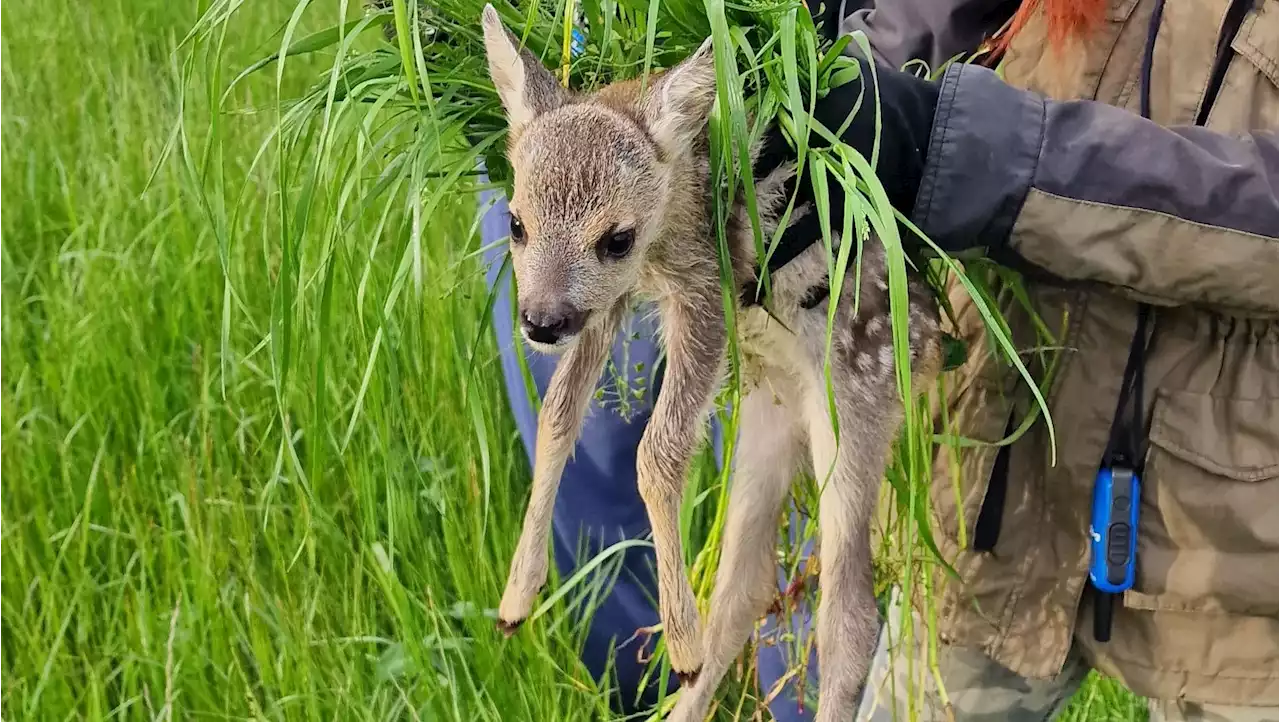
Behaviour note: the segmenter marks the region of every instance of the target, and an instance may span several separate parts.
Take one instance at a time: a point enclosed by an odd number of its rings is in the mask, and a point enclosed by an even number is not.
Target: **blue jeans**
[[[569,576],[582,563],[619,541],[646,537],[650,530],[646,510],[638,491],[635,467],[637,451],[660,384],[660,375],[640,399],[632,398],[628,418],[619,413],[613,404],[602,407],[592,404],[573,455],[564,469],[553,515],[554,557],[562,578]],[[645,667],[636,657],[642,638],[614,651],[640,628],[658,624],[655,562],[652,547],[626,548],[617,578],[600,600],[588,626],[581,658],[597,680],[613,665],[623,714],[647,708],[656,702],[659,690],[652,684],[640,690]],[[498,290],[493,317],[508,400],[532,466],[537,423],[536,413],[528,397],[517,355],[521,338],[514,327],[510,269],[502,270],[507,248],[501,241],[509,234],[509,217],[505,198],[493,190],[481,195],[481,208],[489,207],[482,223],[482,244],[493,247],[486,252],[487,282]],[[640,316],[631,319],[615,339],[612,358],[617,373],[627,373],[626,389],[635,389],[649,376],[659,358],[655,325]],[[783,645],[760,646],[756,664],[761,691],[768,693],[789,667]],[[790,680],[769,707],[780,722],[800,722],[810,720],[812,704],[798,704],[795,683]],[[540,398],[544,396],[557,359],[533,352],[525,345],[524,354]],[[786,631],[807,636],[811,626],[810,612],[803,608],[785,622]],[[809,655],[804,697],[812,699],[816,690],[816,654]],[[712,433],[719,463],[723,466],[719,425],[713,421]],[[776,637],[778,620],[767,619],[763,634]],[[780,569],[779,586],[784,589],[788,581]],[[672,674],[667,692],[674,691],[676,683]]]

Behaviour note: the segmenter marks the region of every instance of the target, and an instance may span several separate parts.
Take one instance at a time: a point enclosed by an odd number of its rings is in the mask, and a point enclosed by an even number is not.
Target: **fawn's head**
[[[523,336],[537,349],[550,353],[566,349],[588,325],[604,317],[617,302],[636,287],[645,255],[668,221],[674,179],[688,167],[694,146],[705,128],[716,90],[713,61],[709,40],[685,62],[650,78],[643,94],[637,81],[625,81],[587,95],[567,91],[530,51],[520,49],[492,6],[485,6],[482,19],[490,74],[505,110],[509,125],[508,158],[514,173],[510,243]]]

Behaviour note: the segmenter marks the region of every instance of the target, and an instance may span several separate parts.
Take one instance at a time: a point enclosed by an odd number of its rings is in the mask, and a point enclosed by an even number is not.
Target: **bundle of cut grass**
[[[892,208],[874,172],[876,151],[866,158],[809,116],[814,100],[833,90],[875,94],[875,77],[863,77],[848,53],[871,55],[864,36],[847,36],[832,44],[821,40],[808,8],[796,0],[726,2],[679,0],[568,0],[563,3],[495,3],[505,25],[569,87],[584,91],[674,65],[712,37],[719,95],[711,120],[713,189],[719,218],[741,197],[755,217],[754,180],[746,173],[748,145],[772,122],[780,124],[808,173],[822,215],[832,193],[844,193],[849,211],[823,231],[835,299],[850,263],[850,243],[834,254],[831,233],[883,243],[887,254],[898,388],[908,413],[886,480],[877,564],[878,588],[899,587],[909,599],[919,584],[928,600],[931,570],[944,562],[934,542],[927,491],[939,443],[976,443],[935,434],[926,395],[936,389],[910,389],[906,319],[907,244],[931,249],[933,260],[923,269],[941,300],[952,283],[969,293],[986,322],[996,354],[1018,369],[1039,405],[1007,442],[1024,432],[1046,408],[1039,386],[1011,343],[991,281],[998,274],[1005,293],[1017,294],[1016,279],[981,262],[962,265],[942,252]],[[407,209],[399,274],[383,308],[388,317],[406,283],[422,284],[421,230],[443,206],[478,190],[481,163],[493,185],[509,188],[511,173],[503,154],[507,123],[489,77],[479,20],[486,0],[440,0],[425,4],[403,0],[375,0],[367,8],[340,1],[336,9],[341,22],[306,34],[300,30],[315,16],[310,0],[300,0],[274,51],[243,70],[225,88],[210,82],[225,104],[242,77],[271,68],[279,75],[292,55],[332,52],[332,68],[303,96],[275,98],[276,127],[260,158],[273,158],[280,186],[289,192],[271,337],[283,424],[288,425],[288,387],[295,307],[301,285],[328,280],[356,221],[373,219],[378,236],[398,209]],[[729,475],[727,464],[717,485],[694,491],[686,502],[706,523],[687,548],[699,549],[692,569],[695,591],[705,605],[714,578]],[[732,378],[721,399],[727,430],[726,459],[733,453],[739,392],[732,287],[723,260]],[[194,63],[196,48],[216,46],[229,18],[242,8],[239,0],[215,0],[189,37]],[[326,242],[319,247],[302,245],[305,228],[322,224]],[[765,256],[780,239],[762,234],[756,221],[756,247]],[[456,253],[460,270],[480,251],[470,243]],[[371,348],[366,377],[374,371],[382,330]],[[360,398],[355,399],[346,438],[359,422]],[[784,562],[799,576],[797,549],[786,552]],[[811,640],[797,640],[796,659],[805,660]],[[806,522],[791,538],[811,538],[817,531]],[[817,500],[809,493],[797,502],[812,512]],[[813,148],[815,134],[829,142]],[[720,224],[720,249],[728,248]]]

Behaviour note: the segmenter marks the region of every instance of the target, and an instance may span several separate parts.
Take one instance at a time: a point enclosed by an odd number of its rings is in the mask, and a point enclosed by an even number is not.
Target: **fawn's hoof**
[[[514,635],[519,628],[524,623],[524,619],[513,621],[508,621],[500,619],[495,623],[497,628],[504,636],[509,638]]]
[[[674,671],[682,687],[692,687],[696,682],[700,674],[701,670],[700,668],[688,672]]]

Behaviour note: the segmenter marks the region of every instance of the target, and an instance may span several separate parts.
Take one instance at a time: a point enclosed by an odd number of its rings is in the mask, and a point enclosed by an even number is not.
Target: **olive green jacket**
[[[1032,303],[1063,349],[1045,393],[1056,429],[1057,461],[1052,465],[1043,419],[1010,446],[961,448],[956,466],[940,452],[931,493],[940,545],[963,580],[945,584],[940,631],[945,641],[977,647],[1024,677],[1048,677],[1059,671],[1073,643],[1089,662],[1143,696],[1228,704],[1276,705],[1278,687],[1277,426],[1277,278],[1277,0],[1112,0],[1101,31],[1061,55],[1052,54],[1040,17],[1013,40],[999,77],[986,68],[954,64],[946,71],[914,221],[936,240],[979,239],[992,255],[1026,271]],[[1119,602],[1110,643],[1094,642],[1087,580],[1091,493],[1116,413],[1123,372],[1137,324],[1139,300],[1153,307],[1145,376],[1146,452],[1142,479],[1136,584]],[[991,0],[896,0],[846,17],[844,30],[865,30],[881,59],[899,65],[914,57],[937,64],[976,45],[1010,4]],[[993,442],[1003,438],[1035,408],[1028,387],[1009,366],[998,362],[964,291],[954,292],[959,335],[970,352],[962,368],[947,375],[946,415],[952,433]],[[1013,302],[1003,307],[1021,350],[1042,345],[1029,318]],[[1024,356],[1034,374],[1045,373],[1038,354]]]

